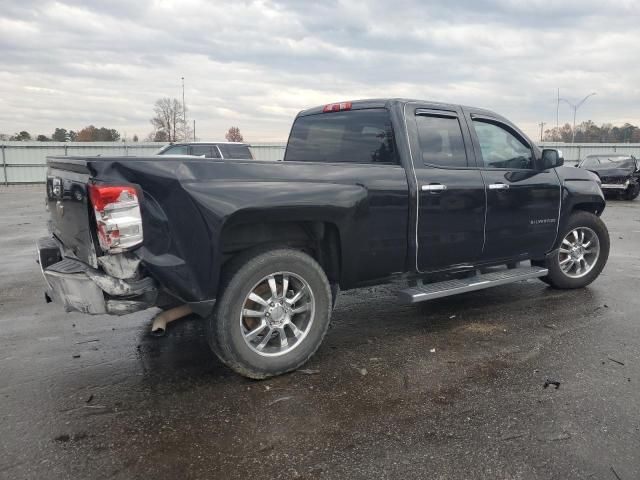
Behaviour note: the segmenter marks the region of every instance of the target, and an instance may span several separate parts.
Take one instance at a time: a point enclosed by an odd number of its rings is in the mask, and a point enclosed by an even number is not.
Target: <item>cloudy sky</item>
[[[117,129],[129,137],[138,134],[142,139],[151,131],[152,106],[157,97],[181,97],[181,76],[185,76],[188,117],[197,121],[197,135],[203,139],[221,139],[229,126],[238,125],[248,141],[285,141],[294,115],[301,109],[335,101],[373,97],[406,97],[468,104],[493,109],[512,119],[534,137],[541,121],[556,125],[555,88],[560,87],[561,96],[576,101],[591,92],[598,92],[578,111],[579,120],[640,124],[640,2],[636,0],[461,0],[432,1],[420,0],[314,1],[292,0],[238,1],[208,0],[152,1],[114,0],[3,0],[0,10],[0,133],[28,132],[50,134],[56,126],[75,129],[91,124]],[[560,109],[560,123],[572,120],[568,105]]]

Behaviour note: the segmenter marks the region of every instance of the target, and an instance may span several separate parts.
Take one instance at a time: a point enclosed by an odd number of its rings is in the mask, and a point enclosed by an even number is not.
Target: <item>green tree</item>
[[[69,134],[66,129],[62,128],[56,128],[53,134],[52,135],[52,140],[54,141],[61,142],[65,142],[69,141]]]
[[[168,142],[169,140],[168,134],[163,130],[159,130],[154,133],[154,134],[150,135],[151,139],[151,141],[156,142]]]
[[[10,140],[15,141],[27,141],[32,140],[32,138],[30,134],[26,131],[20,131],[20,132],[11,137]]]
[[[52,140],[45,135],[41,134],[39,134],[36,139],[37,141],[42,142],[47,142]]]

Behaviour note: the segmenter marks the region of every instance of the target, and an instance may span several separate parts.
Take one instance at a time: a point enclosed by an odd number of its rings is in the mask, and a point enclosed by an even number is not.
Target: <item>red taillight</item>
[[[334,112],[344,111],[351,110],[352,106],[352,102],[339,102],[341,103],[337,103],[329,104],[325,105],[323,109],[323,113]]]
[[[143,240],[142,221],[136,188],[129,186],[109,186],[89,185],[89,195],[94,211],[96,221],[98,238],[102,249],[108,253],[118,253],[140,244]]]
[[[92,204],[95,208],[102,211],[105,207],[108,204],[117,202],[123,194],[132,198],[137,198],[137,194],[135,188],[126,186],[127,187],[105,186],[89,185],[89,193]]]

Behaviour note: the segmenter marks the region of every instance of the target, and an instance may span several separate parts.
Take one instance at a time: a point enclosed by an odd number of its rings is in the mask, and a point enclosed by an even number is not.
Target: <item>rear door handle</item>
[[[490,184],[489,187],[490,190],[505,190],[509,189],[509,185],[508,184],[500,183],[496,183],[494,184]]]
[[[447,186],[442,184],[438,184],[434,183],[435,184],[426,184],[422,185],[421,190],[424,191],[435,192],[439,192],[443,191],[447,189]]]

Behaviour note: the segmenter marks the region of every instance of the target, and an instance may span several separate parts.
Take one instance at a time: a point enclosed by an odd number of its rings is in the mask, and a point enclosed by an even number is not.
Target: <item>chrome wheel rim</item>
[[[240,314],[240,326],[245,343],[255,353],[262,356],[278,356],[288,353],[300,345],[309,332],[315,316],[315,299],[311,288],[307,281],[298,275],[290,272],[278,272],[266,276],[254,285],[246,296]]]
[[[593,269],[597,262],[599,257],[600,251],[599,239],[595,232],[591,229],[587,227],[579,227],[570,231],[563,240],[558,253],[559,266],[564,274],[572,278],[580,278],[586,275]]]

